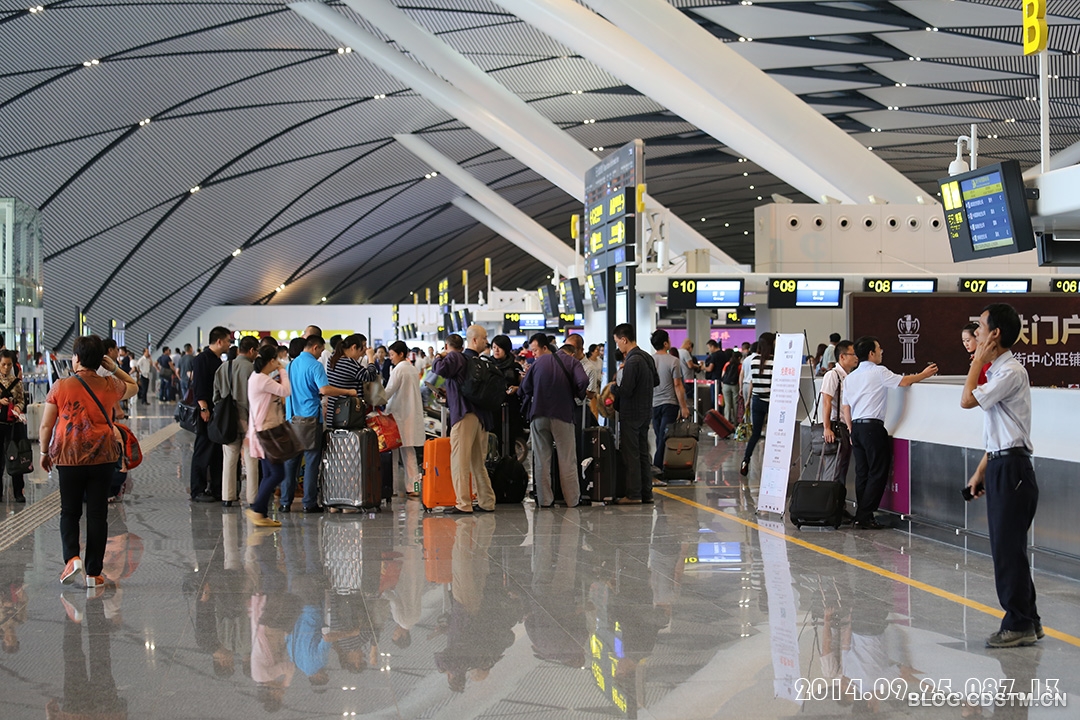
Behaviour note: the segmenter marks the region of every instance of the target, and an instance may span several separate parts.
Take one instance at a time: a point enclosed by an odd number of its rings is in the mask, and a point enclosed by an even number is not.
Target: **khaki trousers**
[[[454,486],[458,509],[468,512],[472,511],[472,486],[475,485],[478,503],[484,510],[494,510],[496,500],[485,466],[485,458],[487,450],[487,438],[477,415],[473,413],[468,413],[452,426],[450,434],[451,446],[451,474]]]
[[[258,491],[259,481],[259,472],[258,459],[251,457],[243,437],[239,437],[234,443],[223,446],[222,500],[237,501],[237,465],[242,452],[244,467],[247,479],[245,486],[246,505],[253,504]]]

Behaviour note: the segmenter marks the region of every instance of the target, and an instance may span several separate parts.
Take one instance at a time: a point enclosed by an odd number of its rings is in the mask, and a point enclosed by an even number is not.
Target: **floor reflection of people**
[[[523,613],[520,597],[505,585],[501,574],[491,574],[488,552],[495,528],[495,517],[483,514],[478,517],[458,518],[452,558],[453,575],[451,609],[446,635],[446,649],[435,653],[435,663],[438,670],[447,675],[449,688],[455,692],[464,692],[468,678],[475,682],[483,681],[515,638],[512,628],[522,619]]]
[[[410,646],[412,628],[421,620],[423,595],[426,585],[423,550],[423,546],[419,532],[422,509],[421,504],[409,501],[405,506],[405,519],[394,539],[393,549],[400,557],[401,566],[399,576],[395,585],[385,591],[384,595],[389,603],[390,612],[395,624],[391,639],[395,646],[403,649]]]
[[[99,597],[86,599],[85,611],[81,613],[69,612],[64,621],[62,648],[64,664],[63,700],[53,699],[46,704],[46,717],[50,720],[56,719],[75,720],[81,718],[99,720],[103,719],[122,720],[128,717],[126,699],[119,697],[111,666],[111,631],[113,627],[106,617],[105,602]],[[89,657],[83,651],[82,624],[87,626]]]
[[[331,645],[323,635],[325,608],[325,575],[319,539],[319,528],[315,525],[304,525],[291,529],[282,536],[289,591],[299,597],[302,607],[294,625],[285,642],[289,657],[296,666],[307,678],[312,687],[327,686],[330,677],[327,665],[330,657]]]
[[[0,648],[7,654],[13,654],[19,651],[20,643],[17,633],[19,627],[26,622],[28,601],[25,586],[25,577],[26,563],[17,558],[24,556],[15,548],[11,548],[0,562]]]
[[[251,595],[248,606],[252,641],[251,676],[258,686],[257,697],[266,712],[274,712],[282,707],[285,692],[292,682],[297,667],[289,657],[286,646],[286,636],[294,626],[300,611],[300,599],[287,591],[287,583],[277,564],[276,549],[259,534],[251,536],[256,543],[255,558],[258,565],[258,584],[256,592]]]
[[[585,607],[577,587],[578,556],[581,543],[580,511],[569,510],[563,513],[536,513],[532,549],[532,584],[524,624],[536,657],[579,669],[584,663],[584,649],[588,644],[588,624],[584,615]]]

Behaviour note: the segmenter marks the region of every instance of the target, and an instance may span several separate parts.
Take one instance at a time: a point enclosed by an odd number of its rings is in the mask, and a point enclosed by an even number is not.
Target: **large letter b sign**
[[[1023,0],[1023,36],[1024,54],[1029,55],[1038,53],[1046,49],[1048,39],[1046,18],[1046,0]]]

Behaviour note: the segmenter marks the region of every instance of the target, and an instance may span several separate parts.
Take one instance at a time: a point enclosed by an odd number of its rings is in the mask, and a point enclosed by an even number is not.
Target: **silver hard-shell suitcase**
[[[366,428],[359,430],[332,430],[326,432],[322,463],[322,480],[321,485],[322,505],[332,507],[345,507],[379,509],[381,505],[381,481],[380,458],[377,436],[372,430]]]

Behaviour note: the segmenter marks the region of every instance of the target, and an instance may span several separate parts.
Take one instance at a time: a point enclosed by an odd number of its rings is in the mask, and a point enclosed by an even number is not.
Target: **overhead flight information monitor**
[[[954,262],[1021,252],[1035,249],[1035,241],[1026,199],[1023,177],[1018,161],[1012,160],[983,167],[939,181],[945,216]]]
[[[958,282],[958,291],[966,293],[1031,293],[1031,279],[997,279],[975,278],[961,278]]]
[[[701,279],[673,278],[668,285],[667,303],[670,309],[698,309],[738,307],[742,305],[743,291],[743,281],[739,279]]]
[[[620,148],[586,171],[585,178],[585,224],[584,239],[587,273],[597,273],[610,266],[634,262],[633,255],[623,255],[609,252],[635,243],[636,236],[635,219],[637,186],[644,182],[644,141],[634,140]]]
[[[932,293],[937,291],[937,279],[900,279],[878,278],[866,278],[864,282],[863,291],[872,293],[883,294],[924,293]]]
[[[768,293],[768,305],[770,309],[799,308],[842,308],[843,279],[815,279],[775,278],[769,280]]]

